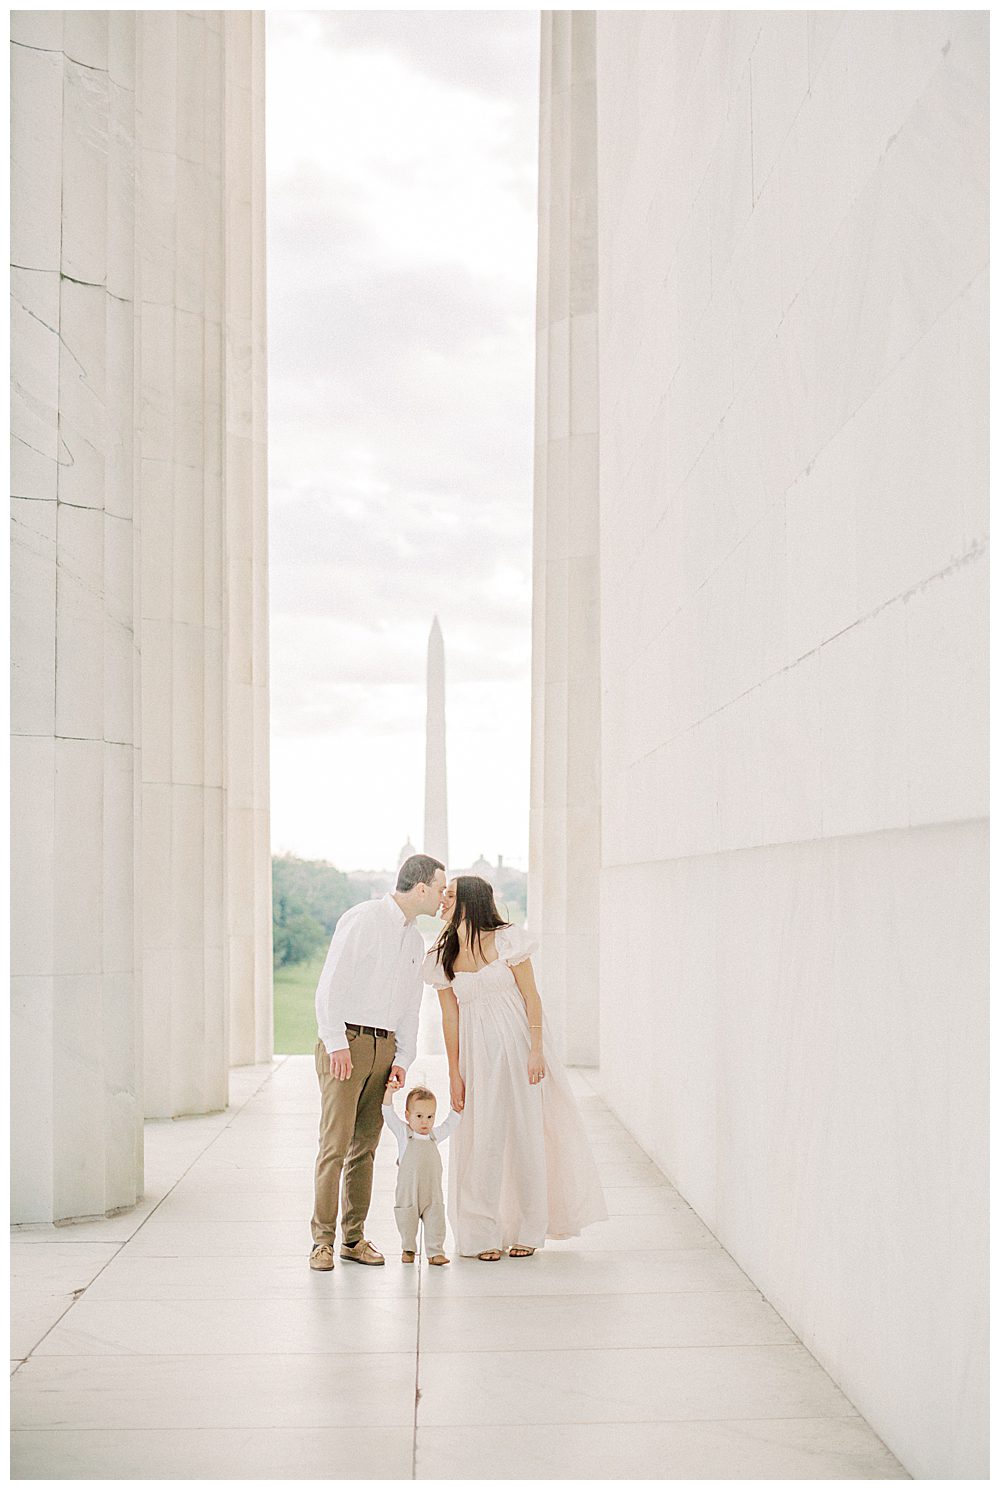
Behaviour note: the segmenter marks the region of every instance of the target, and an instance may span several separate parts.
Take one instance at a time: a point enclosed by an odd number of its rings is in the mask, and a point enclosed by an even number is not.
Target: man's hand
[[[388,1083],[387,1090],[396,1091],[400,1090],[403,1086],[405,1082],[405,1069],[395,1064],[391,1070]]]
[[[337,1080],[348,1080],[352,1073],[352,1063],[349,1046],[330,1053],[330,1075]]]

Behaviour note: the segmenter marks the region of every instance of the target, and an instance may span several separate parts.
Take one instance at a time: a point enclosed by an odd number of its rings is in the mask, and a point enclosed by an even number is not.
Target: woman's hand
[[[542,1054],[533,1052],[529,1054],[528,1063],[529,1084],[536,1084],[544,1078],[546,1073],[544,1060]]]
[[[454,1110],[462,1113],[465,1103],[465,1083],[460,1074],[453,1074],[450,1080],[451,1103]]]

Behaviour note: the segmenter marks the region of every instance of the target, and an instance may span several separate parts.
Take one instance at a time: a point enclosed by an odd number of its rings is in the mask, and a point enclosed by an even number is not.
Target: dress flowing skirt
[[[553,1045],[543,1015],[543,1052],[547,1076],[532,1086],[526,1073],[531,1038],[524,1004],[511,978],[510,985],[485,989],[459,1004],[459,1068],[466,1086],[463,1118],[452,1138],[449,1160],[449,1218],[461,1256],[519,1245],[541,1248],[546,1238],[562,1239],[579,1235],[584,1226],[607,1218],[603,1189],[564,1066],[553,1053]]]

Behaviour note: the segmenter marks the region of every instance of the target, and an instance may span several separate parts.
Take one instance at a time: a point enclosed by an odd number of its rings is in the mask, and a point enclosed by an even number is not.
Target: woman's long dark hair
[[[482,937],[484,933],[512,924],[500,917],[495,903],[493,887],[481,877],[469,875],[456,878],[456,901],[451,921],[445,926],[434,947],[448,981],[452,981],[455,965],[460,949],[459,929],[463,923],[468,927],[469,947],[480,960],[485,961],[482,950]]]

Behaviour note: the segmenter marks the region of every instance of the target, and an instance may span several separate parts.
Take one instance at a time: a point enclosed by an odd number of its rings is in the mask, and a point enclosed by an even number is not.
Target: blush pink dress
[[[530,1040],[527,1013],[510,967],[531,957],[539,943],[520,927],[499,928],[495,934],[496,960],[476,972],[456,972],[450,986],[434,953],[428,953],[423,967],[425,981],[438,989],[451,986],[459,1004],[459,1068],[466,1086],[463,1120],[452,1139],[449,1161],[448,1214],[461,1256],[518,1245],[541,1248],[546,1238],[562,1239],[579,1235],[583,1227],[608,1217],[597,1169],[565,1070],[555,1051],[544,1015],[542,1032],[546,1077],[532,1086],[527,1069]]]

